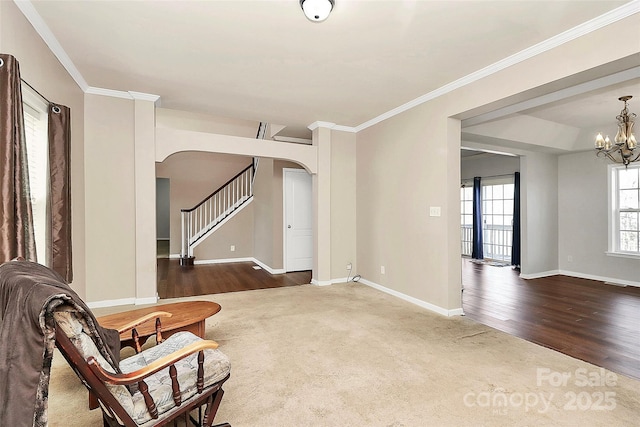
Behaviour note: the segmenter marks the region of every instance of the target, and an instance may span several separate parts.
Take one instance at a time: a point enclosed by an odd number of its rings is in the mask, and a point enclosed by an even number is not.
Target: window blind
[[[27,160],[29,176],[29,182],[33,214],[36,245],[37,261],[42,264],[46,264],[47,260],[46,247],[46,223],[48,176],[48,160],[47,113],[38,109],[26,102],[23,103],[25,139],[27,151]]]

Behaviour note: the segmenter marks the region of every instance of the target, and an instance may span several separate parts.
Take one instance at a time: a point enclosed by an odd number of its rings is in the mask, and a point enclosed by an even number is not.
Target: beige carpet
[[[358,283],[350,283],[324,287],[302,286],[214,295],[195,299],[211,299],[222,304],[222,311],[207,321],[207,337],[216,340],[232,362],[232,371],[216,422],[228,421],[235,427],[280,426],[544,426],[637,426],[640,415],[640,382],[602,370],[594,366],[481,325],[463,317],[446,318]],[[86,411],[86,391],[58,353],[54,359],[50,395],[50,426],[100,426],[100,411]]]

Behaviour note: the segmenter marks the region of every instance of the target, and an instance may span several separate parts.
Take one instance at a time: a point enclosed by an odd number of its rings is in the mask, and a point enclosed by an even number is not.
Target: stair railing
[[[253,187],[259,159],[255,156],[251,164],[191,209],[181,209],[181,265],[193,265],[193,250],[199,241],[204,238],[217,226],[253,197]],[[256,139],[265,139],[268,123],[260,122],[257,133]]]
[[[182,236],[181,259],[193,258],[193,249],[198,241],[202,238],[217,225],[248,201],[253,195],[253,187],[254,165],[251,164],[191,209],[181,209],[181,226]]]

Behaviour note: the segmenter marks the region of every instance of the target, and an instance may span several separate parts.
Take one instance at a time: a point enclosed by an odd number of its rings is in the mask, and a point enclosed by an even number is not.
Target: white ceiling
[[[276,123],[300,129],[316,121],[332,122],[342,126],[356,127],[384,113],[625,4],[628,1],[414,1],[338,0],[329,19],[319,24],[306,21],[297,0],[259,1],[76,1],[39,0],[30,2],[88,86],[123,91],[132,91],[160,95],[162,107],[213,114],[219,116]],[[599,104],[606,104],[606,118],[612,121],[619,110],[617,97],[625,94],[637,95],[637,106],[640,111],[640,92],[636,80],[631,88],[618,88],[584,107],[584,101],[568,99],[559,104],[531,109],[525,114],[574,126],[592,125]]]
[[[640,78],[630,80],[609,86],[526,110],[522,110],[523,114],[583,129],[602,128],[606,133],[607,129],[616,132],[615,117],[624,108],[624,103],[617,98],[631,94],[634,98],[628,102],[631,111],[640,112]]]

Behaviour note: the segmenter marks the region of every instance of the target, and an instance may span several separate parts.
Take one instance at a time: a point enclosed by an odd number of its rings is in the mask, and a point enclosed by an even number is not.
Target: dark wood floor
[[[178,260],[165,258],[158,258],[158,295],[162,299],[240,291],[300,285],[310,283],[312,272],[308,271],[272,275],[263,269],[254,269],[255,264],[251,262],[243,262],[219,264],[206,264],[189,267],[181,267]]]
[[[640,288],[614,286],[591,280],[560,276],[528,280],[520,279],[517,272],[510,267],[498,267],[474,264],[463,258],[463,308],[466,316],[486,325],[629,377],[640,379]]]

